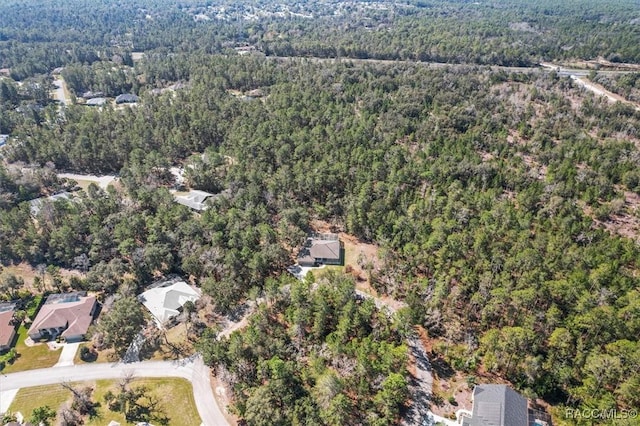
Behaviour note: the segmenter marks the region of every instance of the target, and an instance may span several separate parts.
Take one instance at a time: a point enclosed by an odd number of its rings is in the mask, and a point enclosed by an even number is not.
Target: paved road
[[[127,364],[119,363],[99,363],[69,366],[26,371],[0,376],[0,393],[7,396],[9,391],[15,390],[20,388],[61,383],[105,379],[118,379],[129,373],[133,373],[135,377],[179,377],[189,380],[193,386],[193,392],[197,409],[204,425],[209,426],[226,426],[228,423],[215,400],[210,381],[210,372],[199,356],[193,356],[187,359],[175,361],[150,361]]]
[[[550,63],[543,63],[528,67],[503,66],[495,65],[481,65],[470,63],[461,63],[457,64],[453,63],[428,62],[409,60],[392,60],[370,59],[344,58],[301,57],[295,56],[267,56],[268,59],[279,60],[307,60],[313,62],[321,62],[338,63],[342,62],[358,64],[411,64],[434,68],[447,68],[476,67],[484,69],[490,69],[496,71],[501,70],[507,72],[526,73],[541,72],[556,72],[561,76],[569,76],[573,75],[580,76],[588,76],[591,70],[569,68],[563,67]],[[632,70],[597,70],[599,74],[613,75],[620,74],[627,74],[637,72]]]

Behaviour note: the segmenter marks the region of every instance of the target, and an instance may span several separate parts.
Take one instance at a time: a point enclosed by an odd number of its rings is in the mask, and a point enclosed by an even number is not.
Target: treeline
[[[521,66],[527,66],[546,60],[605,58],[615,62],[640,62],[640,34],[637,23],[639,17],[635,3],[629,0],[606,3],[595,0],[583,2],[497,2],[413,1],[402,4],[381,2],[381,7],[368,7],[368,1],[354,7],[326,6],[336,13],[329,13],[320,5],[306,4],[306,12],[315,19],[292,16],[284,18],[266,14],[258,19],[247,19],[246,15],[271,6],[252,2],[243,9],[239,5],[228,4],[230,13],[238,7],[245,13],[233,13],[224,19],[206,15],[208,5],[195,2],[182,2],[178,5],[168,1],[152,2],[145,0],[126,2],[111,0],[97,3],[80,0],[64,3],[39,4],[30,1],[2,4],[3,26],[0,30],[0,68],[9,67],[13,78],[18,80],[73,63],[89,64],[116,54],[125,55],[133,51],[167,51],[175,53],[223,53],[236,46],[251,44],[268,55],[366,58]],[[196,22],[197,11],[204,12],[208,19]],[[290,3],[291,11],[300,6]]]
[[[186,57],[179,71],[173,58],[146,65],[151,79],[180,72],[190,87],[160,96],[146,96],[136,109],[94,111],[70,106],[57,121],[21,124],[8,151],[11,159],[40,163],[52,161],[57,167],[89,172],[120,171],[127,193],[89,194],[87,202],[56,204],[52,215],[37,219],[42,232],[29,222],[26,207],[16,206],[0,215],[3,259],[73,265],[75,257],[85,254],[91,261],[86,285],[113,291],[128,280],[134,291],[155,273],[175,272],[194,276],[224,311],[233,306],[252,288],[263,289],[268,278],[281,273],[290,257],[284,247],[295,248],[304,236],[311,218],[324,219],[361,238],[381,244],[386,252],[383,269],[371,272],[375,288],[409,302],[411,318],[445,341],[452,366],[472,372],[481,365],[513,381],[523,391],[554,401],[585,406],[628,407],[638,405],[637,278],[639,251],[634,241],[609,234],[595,224],[617,215],[632,215],[625,192],[640,192],[636,133],[640,118],[633,108],[600,100],[550,73],[512,74],[471,67],[431,68],[420,65],[329,63],[218,56]],[[203,150],[229,159],[227,167],[215,167],[214,180],[231,193],[199,218],[174,203],[166,189],[169,166]],[[266,95],[259,99],[243,99],[237,94],[259,88]],[[602,378],[599,367],[612,369]]]

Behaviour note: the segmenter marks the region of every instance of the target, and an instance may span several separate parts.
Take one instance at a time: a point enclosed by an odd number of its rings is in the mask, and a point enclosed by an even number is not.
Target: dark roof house
[[[317,266],[322,264],[339,265],[343,264],[343,252],[342,245],[337,234],[316,234],[311,237],[307,238],[305,244],[298,253],[298,264],[302,266]]]
[[[530,408],[528,400],[510,387],[506,385],[498,384],[484,384],[475,386],[473,394],[473,408],[471,417],[462,417],[462,426],[519,426],[542,425],[549,424],[550,419],[546,416],[539,416],[536,410]],[[545,420],[538,420],[538,417],[545,417]]]
[[[78,341],[83,340],[93,320],[97,307],[97,302],[95,296],[88,296],[83,292],[74,292],[76,293],[53,294],[48,297],[41,308],[28,331],[28,335],[33,339],[51,338],[59,335],[63,337],[68,341]]]

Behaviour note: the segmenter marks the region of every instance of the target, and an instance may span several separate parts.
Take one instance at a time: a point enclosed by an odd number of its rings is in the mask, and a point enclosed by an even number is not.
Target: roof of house
[[[314,240],[310,248],[310,253],[312,257],[317,258],[332,259],[336,259],[336,260],[340,258],[340,242],[337,240]]]
[[[161,325],[179,313],[179,309],[188,301],[194,302],[200,298],[200,292],[190,286],[186,282],[171,280],[149,289],[138,296],[138,300],[147,308]]]
[[[66,294],[54,294],[48,297],[45,303],[41,308],[28,331],[28,334],[36,333],[43,329],[66,327],[61,336],[76,336],[86,334],[93,319],[92,313],[97,299],[93,296],[85,296],[81,293],[68,293]]]
[[[57,194],[46,197],[42,197],[34,199],[29,201],[31,214],[35,216],[37,215],[46,201],[53,202],[61,200],[67,200],[73,198],[73,194],[65,191],[66,192],[61,192]]]
[[[95,98],[100,98],[104,97],[104,92],[98,91],[95,92],[91,91],[87,91],[82,94],[82,97],[86,99]]]
[[[180,195],[174,195],[175,200],[180,204],[184,205],[198,211],[206,210],[208,206],[207,207],[206,200],[209,198],[214,196],[214,194],[199,190],[190,190],[188,193]]]
[[[339,260],[340,258],[341,245],[339,240],[335,234],[320,234],[316,236],[308,239],[305,245],[300,251],[298,255],[298,261],[304,261],[311,262],[317,259],[328,259]]]
[[[10,310],[5,310],[0,312],[0,347],[8,346],[11,342],[15,331],[15,327],[12,321],[14,314],[14,310],[12,309]]]
[[[87,100],[86,103],[87,106],[103,106],[107,101],[107,99],[103,97],[96,97]]]
[[[472,417],[468,424],[472,426],[528,426],[528,400],[506,385],[485,384],[476,386],[473,395],[473,408]]]
[[[138,102],[139,98],[139,97],[133,94],[121,94],[116,97],[115,101],[117,104],[124,103],[133,103]]]

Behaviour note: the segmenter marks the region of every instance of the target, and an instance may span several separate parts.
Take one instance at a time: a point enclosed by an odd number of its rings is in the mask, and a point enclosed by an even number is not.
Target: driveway
[[[65,343],[62,348],[58,362],[52,367],[57,367],[70,366],[74,365],[74,361],[75,355],[80,345],[79,341],[78,343]]]
[[[214,397],[210,381],[210,372],[199,356],[193,356],[186,359],[175,361],[149,361],[125,364],[121,363],[100,363],[66,366],[20,372],[0,376],[0,397],[3,401],[10,396],[10,392],[21,388],[61,383],[107,379],[118,379],[129,373],[133,373],[134,377],[177,377],[186,379],[192,383],[194,397],[197,409],[204,425],[209,426],[224,426],[228,424]]]
[[[69,173],[59,173],[56,175],[60,178],[70,179],[78,181],[82,180],[96,183],[100,188],[105,189],[117,178],[113,175],[106,175],[102,176],[90,175],[79,174]]]

